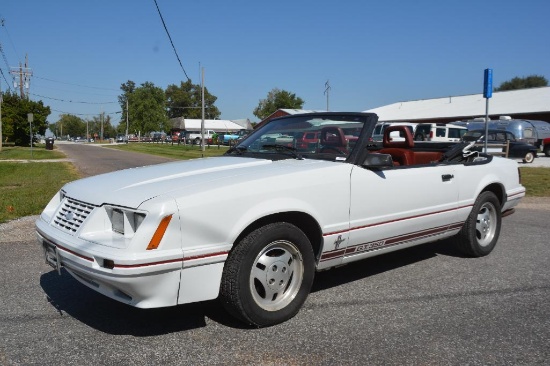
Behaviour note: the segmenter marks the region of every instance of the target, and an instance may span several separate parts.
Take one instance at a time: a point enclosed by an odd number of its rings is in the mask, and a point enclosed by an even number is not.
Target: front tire
[[[460,251],[469,256],[476,257],[481,257],[487,255],[494,249],[499,237],[501,225],[501,206],[499,201],[495,194],[489,191],[481,193],[476,200],[469,216],[461,230],[454,238],[455,243]]]
[[[524,164],[525,163],[531,163],[533,162],[535,158],[534,153],[530,152],[527,152],[523,159]]]
[[[305,234],[295,226],[288,223],[281,222],[267,225],[253,231],[238,243],[231,252],[225,264],[220,291],[220,298],[227,311],[244,322],[260,327],[274,325],[285,321],[296,315],[308,296],[314,277],[314,256],[311,244]]]

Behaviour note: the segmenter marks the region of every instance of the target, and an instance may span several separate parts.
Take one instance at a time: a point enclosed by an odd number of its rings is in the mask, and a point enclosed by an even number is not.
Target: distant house
[[[242,129],[252,130],[251,122],[247,119],[230,121],[232,120],[210,120],[204,119],[204,130],[212,130],[216,132],[223,132],[238,131]],[[201,129],[202,119],[186,119],[182,117],[170,119],[171,127],[171,134],[179,133],[184,130],[189,131],[200,131]]]
[[[399,102],[363,111],[376,113],[381,121],[435,122],[444,123],[485,116],[486,106],[486,100],[481,93],[471,95],[453,96],[431,99]],[[550,121],[550,87],[535,88],[498,92],[494,92],[489,100],[489,117],[496,120],[501,116],[509,116],[514,119],[524,119]]]

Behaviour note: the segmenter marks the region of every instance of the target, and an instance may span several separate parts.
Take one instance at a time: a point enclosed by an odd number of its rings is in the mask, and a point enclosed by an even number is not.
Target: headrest
[[[410,130],[407,126],[401,125],[394,126],[387,126],[384,132],[383,143],[383,147],[402,148],[414,148],[414,142],[412,134]],[[404,138],[404,141],[394,141],[390,138],[390,134],[395,131],[399,131],[400,138]]]
[[[343,130],[339,127],[329,126],[330,127],[325,127],[321,129],[321,144],[326,145],[339,146],[343,147],[346,146],[346,142],[345,137]]]

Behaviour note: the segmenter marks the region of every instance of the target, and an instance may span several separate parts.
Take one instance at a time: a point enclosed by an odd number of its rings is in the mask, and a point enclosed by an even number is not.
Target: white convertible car
[[[525,193],[516,162],[471,151],[468,144],[459,143],[446,150],[426,150],[414,145],[412,134],[400,125],[386,129],[382,148],[376,148],[369,142],[378,117],[373,113],[327,113],[288,116],[273,120],[255,131],[223,156],[130,169],[83,179],[67,184],[52,199],[36,222],[38,237],[47,262],[59,271],[62,267],[83,284],[113,299],[140,308],[155,308],[219,298],[230,313],[245,322],[259,326],[267,326],[283,322],[296,314],[306,299],[317,271],[443,238],[450,238],[467,255],[476,257],[490,254],[498,240],[502,217],[511,213]],[[403,137],[395,142],[388,136],[396,130]]]

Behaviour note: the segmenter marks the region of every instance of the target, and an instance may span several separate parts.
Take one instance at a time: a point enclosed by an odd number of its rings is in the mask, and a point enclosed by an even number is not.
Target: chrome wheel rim
[[[476,226],[476,234],[477,240],[479,245],[484,247],[489,245],[492,241],[494,237],[496,232],[497,220],[497,214],[495,206],[489,202],[487,202],[482,205],[477,215]]]
[[[258,306],[267,311],[276,311],[282,309],[291,303],[296,296],[300,289],[304,274],[304,266],[301,254],[297,247],[293,243],[283,240],[270,243],[262,250],[255,259],[251,270],[249,283],[252,296]]]

